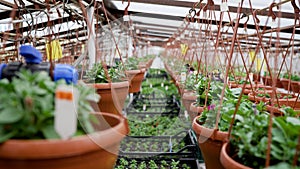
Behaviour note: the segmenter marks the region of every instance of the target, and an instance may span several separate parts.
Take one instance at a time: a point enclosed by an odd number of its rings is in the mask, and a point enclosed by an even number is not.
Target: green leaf
[[[291,117],[287,117],[286,121],[294,125],[295,126],[300,126],[300,120],[297,118]]]
[[[16,131],[12,131],[8,133],[4,133],[0,132],[0,143],[2,143],[6,141],[15,136],[17,132]]]
[[[0,113],[0,124],[7,124],[14,123],[18,121],[23,117],[24,113],[25,112],[19,111],[18,111],[13,107],[8,107],[6,108],[1,110]],[[9,106],[11,105],[6,105]]]
[[[45,126],[42,128],[42,132],[45,138],[48,139],[60,139],[60,137],[55,130],[54,125],[48,125],[46,126]]]

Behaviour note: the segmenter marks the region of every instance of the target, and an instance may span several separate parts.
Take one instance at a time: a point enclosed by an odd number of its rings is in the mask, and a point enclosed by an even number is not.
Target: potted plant
[[[191,111],[190,107],[192,103],[196,101],[197,97],[196,90],[196,85],[198,82],[202,77],[199,73],[198,75],[198,79],[196,74],[193,73],[188,75],[186,81],[185,80],[184,91],[182,97],[182,101],[183,105],[187,111],[189,115],[191,122],[197,115],[197,114]]]
[[[299,108],[300,106],[300,100],[293,94],[284,93],[277,91],[276,90],[276,94],[275,98],[274,103],[281,107],[282,106],[289,106],[295,108]],[[273,91],[269,90],[266,91],[262,90],[258,90],[248,94],[249,100],[250,100],[257,103],[261,101],[267,103],[271,101],[271,97],[273,93]]]
[[[192,113],[193,113],[195,117],[201,114],[206,107],[210,105],[213,99],[213,97],[218,98],[218,94],[221,93],[222,89],[222,83],[217,81],[212,81],[210,82],[208,78],[204,77],[201,77],[199,80],[197,85],[196,86],[196,91],[197,97],[196,102],[194,102],[190,105],[190,109]]]
[[[294,73],[294,74],[291,75],[291,88],[294,93],[299,93],[300,89],[300,76],[298,76],[298,75]]]
[[[128,80],[126,78],[125,74],[122,69],[122,66],[111,67],[103,68],[107,65],[99,63],[97,63],[91,68],[93,69],[88,70],[86,74],[87,82],[95,88],[97,92],[101,97],[100,101],[98,102],[98,106],[101,112],[107,112],[115,114],[122,114],[122,109],[123,109],[128,92],[129,84]]]
[[[284,73],[281,79],[280,80],[282,85],[285,90],[292,91],[291,86],[290,74],[288,73]]]
[[[46,72],[32,73],[28,71],[22,71],[18,74],[18,78],[14,78],[11,82],[5,79],[0,80],[0,96],[1,100],[0,105],[0,143],[0,168],[22,169],[25,168],[37,169],[44,168],[42,169],[85,168],[101,168],[98,166],[105,166],[105,168],[112,168],[116,160],[120,143],[123,138],[128,132],[125,119],[120,116],[104,113],[93,113],[93,109],[90,105],[88,100],[96,101],[99,99],[92,88],[79,85],[73,85],[72,87],[78,89],[79,93],[77,117],[77,131],[75,135],[68,139],[61,139],[54,128],[55,112],[54,100],[56,87],[62,84],[66,85],[64,81],[53,82]],[[68,113],[68,110],[64,110]]]
[[[139,59],[135,57],[129,57],[131,58],[127,58],[126,63],[125,61],[126,72],[128,75],[129,80],[130,82],[129,93],[136,93],[140,91],[142,80],[143,82],[145,71],[147,70],[144,68],[139,68]]]
[[[219,101],[214,101],[203,111],[201,115],[195,118],[192,127],[196,133],[198,137],[198,143],[202,153],[205,162],[206,168],[211,169],[223,168],[219,160],[220,156],[220,152],[223,144],[227,141],[228,134],[228,130],[231,122],[232,117],[235,111],[238,99],[242,89],[238,88],[232,89],[226,88],[223,103],[220,107]],[[247,99],[247,96],[242,96],[241,100],[240,105],[237,110],[237,116],[239,117],[235,121],[242,120],[252,114],[257,110],[252,107],[253,104]],[[218,122],[216,121],[218,116],[218,111],[220,111],[220,116]],[[214,100],[217,98],[213,96]],[[215,125],[218,124],[218,126]]]
[[[295,117],[295,113],[292,109],[287,107],[286,109],[282,110],[285,114],[285,116],[276,117],[270,116],[270,114],[263,112],[259,112],[246,118],[242,121],[238,121],[233,128],[230,142],[223,145],[220,158],[221,162],[226,169],[239,168],[247,169],[250,168],[265,168],[266,160],[267,155],[266,155],[268,144],[270,144],[270,150],[269,165],[271,166],[275,165],[282,166],[287,166],[283,168],[292,168],[297,167],[300,161],[299,156],[296,156],[297,146],[299,146],[300,124],[299,117]],[[272,123],[271,142],[268,143],[268,131],[270,119],[272,117]]]

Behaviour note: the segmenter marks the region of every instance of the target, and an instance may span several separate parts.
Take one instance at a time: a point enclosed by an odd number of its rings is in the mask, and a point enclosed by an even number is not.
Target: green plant
[[[125,64],[126,71],[127,70],[136,70],[140,68],[138,68],[139,62],[139,58],[135,57],[131,57],[127,58],[124,64]]]
[[[152,169],[158,169],[158,167],[155,161],[154,160],[150,160],[149,163],[149,168]]]
[[[265,163],[267,146],[268,142],[268,131],[269,121],[270,115],[266,113],[262,112],[255,115],[250,116],[242,121],[238,121],[236,125],[234,126],[230,142],[234,149],[233,151],[236,160],[245,165],[255,168],[264,168]],[[286,116],[280,117],[273,117],[272,133],[272,137],[270,157],[270,164],[275,165],[284,162],[291,164],[293,163],[295,152],[296,154],[296,146],[297,146],[300,133],[300,122],[299,118],[292,117]],[[299,156],[297,162],[300,163],[300,158]]]
[[[138,169],[146,169],[147,167],[147,165],[145,161],[142,161],[138,167]]]
[[[196,74],[192,73],[193,74],[189,74],[186,79],[185,84],[185,89],[190,90],[196,90],[196,85],[200,79],[201,80],[203,78],[201,74],[198,74],[198,78]]]
[[[142,119],[138,119],[136,116],[128,115],[127,117],[129,125],[130,131],[130,136],[149,136],[168,135],[172,135],[177,134],[177,132],[185,130],[189,128],[190,127],[190,123],[185,119],[186,121],[178,117],[160,116],[161,115],[156,116],[148,117]]]
[[[300,81],[300,76],[299,76],[295,73],[291,73],[290,76],[291,76],[291,80],[294,81]],[[284,73],[283,76],[283,78],[289,79],[289,73]]]
[[[168,165],[168,163],[164,160],[162,160],[161,163],[160,168],[162,169],[166,169]]]
[[[176,161],[173,159],[172,158],[171,164],[171,168],[174,169],[178,169],[179,167],[178,166],[180,161]]]
[[[279,164],[268,167],[267,169],[300,169],[300,167],[298,166],[292,166],[292,165],[285,162],[283,162],[279,163]]]
[[[135,160],[131,160],[129,167],[130,168],[134,169],[137,168],[138,164],[137,166],[137,161]]]
[[[197,121],[205,127],[210,128],[214,128],[215,126],[218,111],[219,111],[220,108],[220,117],[218,125],[220,131],[228,131],[229,126],[235,110],[241,90],[240,88],[230,89],[226,88],[222,106],[218,105],[219,101],[218,100],[209,106],[203,111],[201,115],[197,120]],[[248,100],[246,96],[242,96],[239,107],[238,108],[236,116],[235,123],[238,121],[244,121],[244,119],[249,118],[247,117],[253,115],[258,111],[262,111],[264,110],[258,108],[261,106],[257,106],[254,110],[252,102]]]
[[[123,66],[119,65],[115,66],[117,67],[113,67],[107,68],[108,77],[103,66],[101,63],[96,63],[92,68],[86,72],[86,77],[89,82],[102,83],[109,83],[111,79],[111,82],[118,82],[123,81],[127,78],[126,77],[124,73]]]
[[[130,163],[124,158],[120,158],[119,162],[121,166],[126,166]]]
[[[187,164],[183,164],[182,167],[184,169],[190,169],[192,168],[187,165]]]
[[[11,82],[6,79],[0,80],[0,124],[0,142],[3,142],[9,139],[48,139],[59,138],[59,137],[54,128],[54,110],[55,112],[54,100],[56,87],[61,84],[66,84],[64,80],[53,82],[47,73],[43,72],[35,73],[31,73],[30,71],[22,70],[18,75],[19,78],[13,78]],[[76,135],[93,132],[93,128],[90,121],[92,116],[90,114],[93,110],[88,101],[90,99],[97,101],[100,97],[94,93],[94,89],[85,86],[77,85],[73,85],[73,87],[78,89],[80,94],[79,98],[78,117],[79,122],[77,127],[78,129]],[[95,97],[91,98],[93,93]]]
[[[196,89],[197,96],[197,100],[196,98],[197,105],[203,107],[205,104],[206,101],[206,105],[210,105],[212,101],[212,100],[219,99],[223,87],[223,83],[217,81],[213,81],[209,82],[209,79],[205,77],[201,77],[203,78],[199,79],[197,86],[196,84],[197,91]]]

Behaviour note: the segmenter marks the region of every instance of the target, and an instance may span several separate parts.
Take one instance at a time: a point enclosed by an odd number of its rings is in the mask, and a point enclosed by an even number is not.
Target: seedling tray
[[[159,155],[163,155],[170,156],[178,158],[178,157],[183,158],[196,158],[200,159],[201,157],[200,149],[198,147],[196,138],[195,138],[192,129],[187,131],[182,131],[173,136],[127,136],[122,142],[120,148],[119,155],[123,157],[140,158],[151,157]]]
[[[174,117],[179,115],[180,111],[180,107],[179,102],[171,100],[167,100],[164,102],[153,102],[154,99],[150,100],[151,99],[141,99],[137,100],[133,100],[128,106],[125,110],[127,115],[133,115],[137,116],[137,118],[153,117],[155,115],[168,116],[172,116]]]
[[[173,157],[175,158],[170,158],[164,155],[159,155],[154,157],[141,159],[137,158],[133,158],[119,157],[116,163],[115,168],[116,169],[120,169],[124,168],[129,169],[137,169],[135,168],[144,169],[154,169],[152,168],[159,169],[172,169],[176,168],[181,169],[198,169],[200,168],[200,164],[198,160],[194,158],[179,158]]]
[[[153,102],[165,102],[169,100],[174,102],[178,101],[177,102],[179,101],[177,100],[175,95],[171,95],[169,96],[165,95],[163,98],[159,93],[154,92],[150,94],[143,94],[139,93],[136,98],[137,99],[144,99],[151,100]]]

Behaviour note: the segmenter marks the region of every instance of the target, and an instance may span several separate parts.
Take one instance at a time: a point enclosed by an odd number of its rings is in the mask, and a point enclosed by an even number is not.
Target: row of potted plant
[[[23,70],[16,75],[11,81],[4,79],[0,80],[1,101],[0,106],[0,143],[0,168],[75,168],[86,168],[95,169],[100,167],[107,168],[112,168],[116,160],[120,143],[123,138],[128,134],[129,130],[128,124],[126,119],[120,115],[128,92],[128,88],[133,89],[132,92],[139,92],[129,84],[128,77],[130,77],[132,84],[136,83],[133,79],[140,73],[145,73],[145,68],[149,68],[153,60],[152,56],[140,62],[141,67],[144,66],[138,73],[122,70],[120,64],[118,69],[101,64],[95,64],[93,68],[86,73],[85,83],[75,84],[67,84],[64,80],[60,81],[53,81],[47,73],[43,72],[31,73],[33,72]],[[78,117],[76,131],[74,135],[66,140],[61,138],[55,129],[54,123],[55,119],[55,108],[56,88],[62,85],[78,90],[78,109],[75,110]],[[116,94],[124,94],[120,98]],[[129,58],[127,64],[128,68],[130,64]],[[67,95],[60,95],[60,97],[67,97]],[[93,103],[98,101],[98,106]],[[68,99],[73,98],[68,95]],[[113,102],[113,106],[108,105]],[[134,77],[130,76],[134,73]],[[69,110],[65,110],[67,114]]]
[[[114,113],[115,114],[122,114],[122,110],[124,106],[126,98],[128,93],[135,93],[139,92],[141,88],[141,84],[144,78],[144,75],[147,69],[152,65],[148,64],[153,62],[150,60],[146,65],[138,60],[141,59],[134,57],[130,57],[123,63],[117,63],[116,66],[108,66],[104,63],[97,63],[89,70],[86,73],[85,79],[95,88],[97,92],[102,98],[98,103],[98,107],[101,111]],[[153,59],[152,55],[151,57],[152,61]]]
[[[252,84],[246,82],[242,74],[240,79],[228,79],[231,80],[235,80],[236,87],[229,85],[225,90],[222,107],[217,106],[220,100],[220,96],[223,86],[223,84],[209,79],[207,76],[205,77],[198,74],[199,77],[195,78],[195,74],[192,74],[186,78],[186,88],[192,90],[183,94],[183,102],[186,106],[191,105],[188,111],[193,111],[201,115],[194,119],[193,124],[193,128],[198,136],[198,140],[207,168],[224,168],[224,165],[219,161],[222,147],[228,140],[228,129],[232,120],[233,114],[236,108],[238,97],[242,91],[242,87],[244,87],[243,94],[235,116],[234,126],[232,137],[240,142],[241,138],[236,138],[235,125],[246,121],[250,124],[249,117],[257,117],[261,114],[269,114],[268,112],[275,110],[268,108],[273,94],[272,87],[267,87],[262,84],[256,83]],[[278,90],[276,95],[278,99],[280,115],[284,117],[274,117],[277,119],[293,119],[292,121],[296,122],[300,118],[289,117],[287,112],[294,112],[294,110],[290,108],[285,108],[285,106],[292,106],[296,103],[296,95],[281,93]],[[297,140],[299,133],[295,132],[293,143],[294,147],[289,147],[289,151],[294,155],[296,154]],[[245,134],[250,133],[254,127],[248,127],[249,131],[239,132]],[[248,159],[250,163],[254,161],[253,158],[240,156],[243,159]],[[280,163],[281,166],[280,160],[275,160],[270,164],[273,165]],[[249,145],[240,145],[235,147],[235,151],[229,151],[234,152],[241,146],[249,147]],[[256,168],[263,168],[265,163],[261,163],[260,167],[256,166],[249,166]],[[189,95],[193,95],[190,100],[187,104],[187,99]],[[277,148],[272,145],[273,150],[275,155]],[[264,142],[263,150],[266,151],[266,142]],[[265,127],[264,135],[269,132]],[[220,117],[217,118],[217,112],[220,112]],[[240,129],[247,124],[243,123],[243,125],[240,125]],[[265,119],[264,124],[268,124],[268,120]],[[292,126],[298,129],[296,123]],[[191,99],[196,103],[191,104]],[[287,121],[281,120],[281,122],[288,123]],[[216,125],[216,119],[218,119],[217,128]],[[265,154],[260,157],[266,158]],[[294,159],[289,156],[289,160]],[[290,166],[292,161],[288,161]],[[272,132],[273,136],[277,133]],[[227,167],[228,168],[234,168],[233,166]],[[258,134],[261,130],[257,130]],[[256,138],[252,140],[260,140]],[[265,159],[260,160],[265,162]],[[286,159],[281,161],[286,162]],[[243,86],[245,82],[247,84]],[[250,135],[248,138],[252,138]],[[254,147],[257,145],[251,145]],[[232,155],[236,156],[235,153]]]
[[[247,121],[249,126],[249,118],[258,116],[258,114],[266,114],[267,108],[265,102],[259,102],[259,104],[255,104],[248,99],[248,96],[243,94],[241,88],[236,88],[230,89],[226,86],[225,93],[223,99],[223,103],[221,107],[218,105],[220,97],[221,90],[220,86],[224,86],[214,82],[210,82],[210,89],[206,92],[205,97],[197,97],[197,99],[202,99],[202,101],[207,101],[206,106],[200,111],[203,111],[199,117],[195,118],[193,124],[193,128],[198,136],[198,142],[204,158],[205,163],[207,168],[224,168],[224,165],[219,161],[220,157],[221,149],[225,142],[227,142],[229,137],[228,134],[228,129],[232,120],[233,114],[235,111],[236,107],[238,107],[236,111],[235,120],[233,123],[235,129],[237,123],[244,123],[239,127],[241,128],[247,124],[242,122]],[[294,140],[295,147],[290,147],[289,151],[295,152],[298,139]],[[241,138],[235,138],[236,131],[237,130],[232,130],[232,137],[240,141]],[[253,130],[254,127],[248,127],[249,131],[247,132],[244,131],[243,134],[246,134]],[[289,114],[284,110],[282,110],[286,116],[277,118],[286,118]],[[240,104],[238,106],[238,98],[241,94]],[[294,112],[294,110],[290,108],[286,110]],[[247,157],[252,163],[256,160],[252,160],[248,157]],[[205,92],[202,87],[199,91]],[[242,147],[249,147],[244,145],[238,145]],[[235,168],[232,166],[227,166],[227,168]],[[296,121],[297,118],[289,117],[287,118],[292,118]],[[268,124],[268,120],[265,120],[265,124]],[[264,130],[264,133],[268,133],[268,130]],[[218,112],[220,112],[219,119],[218,116]],[[256,131],[260,133],[261,129]],[[198,104],[202,104],[198,100]],[[299,136],[299,132],[295,135]],[[264,149],[266,146],[266,142],[265,142]],[[282,97],[289,97],[286,95]],[[252,144],[251,141],[247,143]],[[244,142],[238,142],[243,144]],[[264,165],[260,166],[264,168]],[[218,119],[218,122],[215,120]]]

